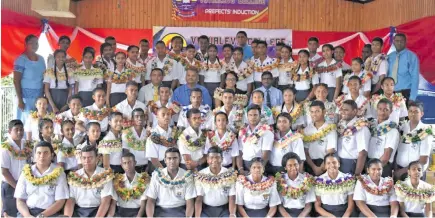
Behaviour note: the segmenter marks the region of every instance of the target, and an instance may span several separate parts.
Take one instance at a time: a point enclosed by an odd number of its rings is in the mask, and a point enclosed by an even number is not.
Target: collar
[[[26,140],[25,139],[21,139],[21,145],[17,145],[13,140],[9,134],[7,136],[7,143],[8,143],[14,147],[21,149],[22,149],[24,144]]]
[[[294,182],[300,182],[304,180],[304,175],[300,173],[298,173],[297,178],[296,176],[295,180],[291,180],[288,175],[289,174],[285,173],[285,178],[287,181]]]
[[[37,169],[36,166],[36,164],[34,164],[31,166],[31,170],[33,174],[38,176],[41,177],[53,171],[56,167],[56,164],[55,166],[52,162],[49,167],[48,169],[47,167],[47,170],[41,174]]]
[[[168,125],[168,130],[167,131],[165,130],[157,124],[157,126],[155,127],[157,131],[158,132],[164,134],[168,134],[170,131],[171,127],[169,126]]]
[[[176,177],[175,176],[174,180],[183,178],[184,175],[186,171],[180,167],[179,166],[178,171]],[[168,174],[168,169],[166,168],[165,167],[162,171],[162,173],[170,179],[169,172]]]

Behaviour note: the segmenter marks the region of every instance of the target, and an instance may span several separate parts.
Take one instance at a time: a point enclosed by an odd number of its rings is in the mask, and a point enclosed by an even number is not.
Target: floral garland
[[[62,146],[57,149],[61,152],[62,152],[63,155],[67,158],[74,157],[76,154],[76,149],[74,147],[70,147]]]
[[[53,120],[54,119],[56,115],[54,113],[50,113],[46,112],[46,114],[44,116],[40,117],[38,116],[38,112],[36,111],[30,111],[30,117],[33,119],[49,119]]]
[[[310,69],[307,73],[306,71],[301,74],[298,74],[298,72],[296,70],[292,71],[291,78],[292,81],[297,82],[301,82],[306,80],[310,80],[313,77],[314,73],[314,69],[310,68]],[[298,69],[297,67],[296,69]]]
[[[253,67],[254,72],[259,72],[261,73],[266,71],[270,71],[278,67],[281,61],[280,59],[274,59],[270,61],[269,61],[264,64],[262,64],[254,60]],[[259,60],[258,58],[257,60]]]
[[[105,184],[109,182],[114,178],[114,175],[111,168],[107,169],[102,172],[95,175],[90,178],[85,178],[77,173],[78,172],[70,172],[68,178],[68,183],[70,186],[74,186],[79,188],[88,189],[92,189],[99,188]]]
[[[290,111],[290,115],[292,118],[292,123],[294,124],[298,119],[302,114],[303,116],[303,104],[301,104],[295,103],[291,112]],[[282,113],[282,108],[285,106],[277,106],[272,108],[272,113],[275,118],[281,113]]]
[[[56,79],[56,77],[58,81],[65,81],[67,80],[66,73],[61,71],[57,71],[55,76],[54,71],[54,69],[52,68],[48,69],[44,72],[44,78],[45,76],[50,78],[51,79]],[[71,69],[68,69],[68,71],[71,71]],[[71,75],[67,75],[70,77],[71,77]]]
[[[433,135],[433,132],[431,127],[425,127],[427,128],[423,128],[416,130],[415,130],[407,134],[402,135],[402,142],[408,144],[422,141],[423,140],[428,136]]]
[[[280,133],[276,132],[274,142],[274,147],[278,149],[281,149],[287,147],[291,143],[296,140],[298,139],[302,139],[303,137],[303,135],[297,132],[294,133],[293,131],[289,130],[289,132],[284,135],[284,137],[279,138],[279,134]]]
[[[126,188],[125,185],[125,179],[124,174],[117,174],[114,176],[113,183],[114,188],[118,196],[124,201],[129,201],[135,199],[139,199],[142,195],[148,186],[150,182],[150,178],[148,174],[145,172],[140,174],[140,176],[137,180],[137,184],[135,185],[131,188]]]
[[[342,68],[342,62],[340,61],[341,62],[337,62],[328,66],[321,66],[323,67],[316,66],[314,70],[317,73],[328,73],[333,72],[341,68]]]
[[[384,135],[390,131],[391,130],[397,128],[397,123],[390,121],[390,122],[380,125],[377,126],[372,124],[371,127],[371,132],[373,136],[380,136]]]
[[[202,64],[202,69],[206,71],[212,70],[213,71],[220,71],[222,69],[222,65],[220,64],[219,59],[218,61],[217,58],[215,63],[211,63],[210,61],[206,61],[203,63]]]
[[[6,150],[9,151],[13,158],[17,160],[26,160],[30,158],[32,154],[32,148],[26,143],[23,149],[17,149],[13,147],[13,146],[6,142],[4,142],[1,144],[1,148]]]
[[[79,112],[79,115],[73,116],[73,118],[70,118],[66,116],[64,116],[61,114],[56,115],[53,121],[55,123],[60,125],[63,121],[69,120],[73,122],[74,123],[76,123],[76,119],[77,121],[80,114]]]
[[[314,183],[314,177],[307,173],[304,174],[304,179],[302,183],[298,186],[297,187],[293,187],[287,184],[285,177],[286,174],[282,174],[278,172],[275,176],[275,178],[277,182],[277,189],[280,194],[284,197],[290,198],[293,199],[297,199],[301,197],[307,193],[313,187]]]
[[[365,62],[365,65],[364,69],[369,72],[370,72],[374,75],[377,75],[381,62],[386,59],[386,55],[385,54],[381,54],[375,57],[376,58],[371,57],[367,58]]]
[[[345,174],[344,178],[340,178],[335,180],[328,179],[324,179],[318,176],[315,180],[315,189],[316,195],[331,194],[340,194],[355,190],[354,189],[355,183],[355,179],[352,175],[348,174]]]
[[[104,120],[107,116],[109,116],[112,111],[112,108],[103,107],[101,110],[91,110],[87,108],[82,108],[80,109],[81,115],[85,118],[89,120],[95,120],[100,121]]]
[[[185,145],[188,150],[193,152],[198,150],[202,148],[205,144],[207,133],[203,130],[200,137],[199,136],[196,140],[192,140],[192,137],[189,135],[181,134],[179,138],[181,144]]]
[[[325,120],[328,122],[335,122],[335,118],[337,106],[336,105],[334,102],[330,102],[326,101],[327,102],[324,102],[326,112],[325,115]],[[309,109],[312,102],[313,101],[306,101],[304,105],[304,114],[309,118],[311,113]]]
[[[233,185],[237,180],[237,173],[238,172],[233,169],[232,169],[222,173],[221,173],[217,175],[216,176],[211,174],[197,173],[194,176],[196,185],[202,185],[208,188],[217,189],[219,189],[223,187],[227,187]]]
[[[246,177],[248,176],[240,175],[239,174],[237,182],[244,186],[243,187],[248,189],[252,195],[260,195],[264,193],[269,191],[269,190],[275,182],[275,178],[272,176],[268,177],[265,181],[257,183],[252,182]]]
[[[172,63],[171,59],[167,59],[164,63],[163,68],[162,66],[163,73],[164,71],[164,76],[166,76],[170,74],[170,70],[171,72],[173,68],[173,61]]]
[[[242,69],[237,68],[236,66],[234,71],[236,71],[238,77],[238,81],[244,81],[242,80],[246,79],[254,73],[253,68],[252,66],[248,66]]]
[[[391,98],[388,98],[384,95],[373,95],[371,99],[372,104],[373,108],[377,108],[377,105],[381,99],[386,99],[390,100],[393,104],[393,107],[396,108],[406,107],[406,100],[402,95],[401,93],[394,93]]]
[[[93,68],[91,69],[77,69],[73,74],[76,80],[89,80],[100,79],[104,78],[104,74],[102,69],[98,68]]]
[[[172,51],[168,51],[170,52],[167,52],[168,57],[178,62],[179,62],[185,58],[186,56],[186,54],[184,53],[176,54],[176,53]]]
[[[304,134],[303,141],[309,143],[317,141],[323,138],[332,131],[336,129],[336,125],[334,124],[328,124],[328,126],[322,129],[318,132],[311,135],[306,135],[302,132]]]
[[[104,140],[100,141],[97,147],[98,148],[98,152],[102,154],[109,154],[122,151],[122,143],[120,139],[115,139],[113,140]]]
[[[172,128],[171,137],[167,138],[161,135],[156,132],[152,132],[150,137],[149,137],[152,142],[156,144],[161,145],[165,147],[173,147],[177,145],[177,140],[180,135],[183,132],[180,130],[175,126],[173,127]]]
[[[229,63],[228,64],[225,60],[225,58],[221,59],[220,61],[222,64],[222,70],[223,68],[225,72],[232,71],[234,71],[235,65],[235,60],[234,62],[233,58],[231,58]]]
[[[316,68],[317,66],[318,65],[324,61],[325,59],[322,57],[319,58],[313,61],[310,61],[310,67],[312,68]]]
[[[183,187],[186,183],[190,183],[193,182],[193,172],[189,170],[186,173],[182,178],[172,180],[171,178],[163,174],[162,169],[158,168],[155,171],[157,175],[158,179],[158,182],[165,187],[170,189],[179,187]]]
[[[362,176],[357,176],[357,178],[360,182],[363,188],[369,193],[375,195],[381,196],[389,193],[394,186],[394,182],[392,178],[387,176],[381,185],[381,187],[379,187],[371,181],[369,176],[367,175],[360,175]]]
[[[57,136],[52,137],[51,142],[53,148],[56,154],[57,152],[58,154],[59,149],[63,147],[62,144],[62,139],[61,139],[57,137],[59,135],[55,135]]]
[[[168,109],[169,109],[171,116],[173,116],[179,113],[181,109],[180,104],[177,102],[173,101]],[[157,115],[157,112],[159,108],[156,102],[152,101],[149,101],[147,105],[147,106],[154,115]]]
[[[356,122],[351,126],[343,125],[339,125],[338,129],[337,130],[340,136],[344,137],[349,136],[351,136],[360,130],[364,127],[368,127],[369,125],[368,121],[367,120],[363,118],[360,118],[356,120]]]
[[[435,190],[433,187],[426,189],[416,189],[406,184],[406,182],[401,181],[397,181],[395,187],[395,193],[400,197],[408,201],[416,202],[421,203],[432,203],[435,199]]]
[[[370,100],[371,99],[367,99],[358,107],[357,116],[364,116],[368,107]],[[340,95],[335,101],[336,106],[340,109],[343,105],[344,100],[345,102],[346,95],[344,94],[342,95]]]
[[[202,69],[202,65],[201,61],[198,60],[194,58],[193,60],[193,64],[186,58],[182,58],[180,62],[182,66],[183,66],[185,71],[188,71],[186,70],[194,68],[198,70]]]
[[[146,147],[146,140],[144,139],[140,139],[138,140],[133,134],[133,130],[130,128],[128,128],[122,131],[125,136],[126,142],[128,147],[134,149],[132,150],[141,151],[145,151]],[[144,127],[142,131],[146,131],[146,129]]]
[[[277,67],[279,71],[283,72],[286,71],[284,72],[288,72],[295,71],[293,70],[299,66],[299,65],[297,61],[292,61],[294,62],[279,63]]]
[[[234,141],[237,137],[237,136],[234,132],[230,131],[226,131],[226,136],[223,142],[222,143],[218,142],[220,141],[218,134],[215,133],[215,131],[208,131],[207,136],[211,145],[214,146],[219,147],[223,150],[221,151],[226,151],[230,149]]]
[[[361,86],[363,85],[369,80],[373,78],[373,74],[370,72],[364,71],[358,75],[355,76],[358,76],[361,80]],[[355,75],[351,73],[352,74],[346,74],[346,75],[343,81],[343,85],[348,87],[348,82],[350,78],[351,77]]]
[[[32,173],[31,168],[29,164],[26,164],[23,168],[23,174],[26,180],[35,186],[40,186],[49,184],[53,184],[59,177],[63,171],[63,169],[62,167],[58,167],[56,168],[50,173],[44,176],[40,177],[35,177]]]
[[[133,71],[135,74],[136,75],[141,75],[145,74],[146,70],[146,67],[144,66],[136,66],[129,61],[127,61],[126,64],[126,68],[129,70]]]
[[[125,69],[121,74],[118,74],[113,72],[109,72],[105,75],[105,79],[112,82],[113,83],[118,84],[122,84],[126,83],[136,77],[136,76],[135,72],[129,69]]]
[[[244,143],[256,144],[258,141],[260,137],[264,135],[266,131],[273,131],[273,130],[269,125],[265,124],[261,125],[258,125],[248,136],[248,126],[245,127],[240,130],[239,135],[240,138],[243,142]]]
[[[245,106],[248,102],[248,96],[244,94],[235,94],[234,99],[233,105]],[[223,95],[224,89],[223,89],[219,87],[215,89],[213,97],[214,98],[218,100],[222,101],[222,97]]]

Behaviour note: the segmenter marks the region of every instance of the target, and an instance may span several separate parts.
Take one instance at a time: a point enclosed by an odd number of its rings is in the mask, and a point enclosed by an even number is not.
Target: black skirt
[[[5,212],[10,216],[16,217],[18,212],[16,204],[16,200],[14,197],[14,195],[15,189],[10,185],[6,182],[2,181],[1,184],[1,190],[2,206],[2,210],[1,215],[2,217]]]
[[[390,217],[391,209],[389,205],[385,206],[381,206],[369,205],[367,203],[367,207],[378,217]],[[367,217],[361,212],[360,212],[359,217]]]
[[[95,217],[98,211],[99,207],[89,207],[91,208],[80,207],[77,205],[75,205],[74,214],[75,217]]]
[[[81,100],[82,107],[86,107],[91,105],[95,102],[94,101],[92,98],[92,91],[81,91],[77,94],[81,97],[82,102]]]
[[[262,209],[251,209],[244,207],[245,211],[249,217],[266,217],[268,212],[269,212],[269,207],[266,207]],[[242,217],[239,213],[238,216],[238,217]]]
[[[124,208],[119,206],[116,208],[118,209],[117,214],[119,217],[136,217],[138,213],[140,208]]]
[[[57,109],[60,110],[65,106],[67,105],[68,95],[68,89],[50,89],[50,94],[53,101]],[[50,105],[50,111],[53,111],[52,107]]]
[[[110,96],[110,107],[114,107],[115,106],[119,103],[126,99],[127,97],[125,93],[111,93]]]
[[[154,217],[185,217],[186,215],[186,210],[185,206],[176,207],[172,208],[164,208],[157,206],[155,208]]]
[[[229,217],[229,205],[227,204],[220,206],[211,206],[204,204],[203,203],[201,217]]]

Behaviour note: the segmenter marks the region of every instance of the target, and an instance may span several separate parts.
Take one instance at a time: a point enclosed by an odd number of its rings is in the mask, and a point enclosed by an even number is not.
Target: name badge
[[[321,139],[320,141],[319,139],[319,146],[324,146],[325,140]]]
[[[267,202],[268,200],[269,202],[270,195],[271,194],[263,194],[263,201]]]
[[[48,190],[50,191],[54,191],[56,186],[54,185],[49,185]]]
[[[301,204],[305,204],[306,196],[307,195],[302,195],[304,196],[301,196],[299,200]]]
[[[285,147],[286,148],[282,148],[281,151],[283,154],[287,153],[287,148]]]

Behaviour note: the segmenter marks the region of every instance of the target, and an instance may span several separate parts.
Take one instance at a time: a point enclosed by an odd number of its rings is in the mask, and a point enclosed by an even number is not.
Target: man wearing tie
[[[415,101],[418,94],[419,78],[419,62],[418,58],[415,53],[406,48],[406,35],[402,33],[399,33],[394,36],[394,41],[393,43],[396,49],[397,50],[388,55],[388,76],[392,77],[396,82],[395,88],[395,92],[400,92],[405,97],[407,101]]]
[[[282,92],[278,89],[272,86],[273,80],[274,79],[271,72],[267,71],[266,71],[262,74],[261,79],[262,84],[261,88],[256,89],[262,91],[264,94],[265,101],[263,101],[263,105],[265,105],[269,107],[270,108],[282,105],[283,101]],[[251,104],[252,102],[252,96],[251,98]]]

